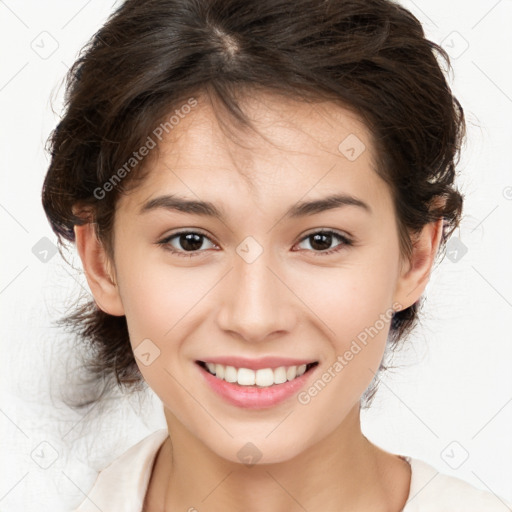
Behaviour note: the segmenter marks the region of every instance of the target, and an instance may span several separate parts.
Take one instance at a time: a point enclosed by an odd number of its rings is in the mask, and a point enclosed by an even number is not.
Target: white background
[[[512,166],[510,156],[512,141],[512,2],[508,0],[420,0],[402,2],[423,22],[428,37],[443,44],[453,57],[454,74],[453,89],[467,112],[469,135],[460,169],[460,186],[466,197],[464,219],[456,237],[468,251],[455,262],[446,257],[434,271],[427,292],[427,304],[422,323],[398,361],[403,367],[383,379],[373,407],[362,416],[363,431],[371,440],[390,451],[420,458],[439,469],[512,501],[512,341],[509,328],[512,317]],[[113,10],[111,3],[99,0],[0,1],[0,45],[3,61],[0,69],[1,151],[0,223],[3,234],[0,286],[2,329],[0,435],[1,451],[0,510],[5,511],[65,511],[78,503],[92,484],[96,470],[153,430],[166,426],[156,400],[151,396],[141,406],[136,399],[121,399],[100,418],[94,409],[84,418],[63,405],[56,394],[63,386],[68,338],[51,325],[80,294],[85,294],[83,277],[64,262],[58,253],[44,264],[31,250],[44,236],[55,242],[41,206],[40,193],[48,162],[43,143],[57,122],[62,102],[61,80],[82,46]]]

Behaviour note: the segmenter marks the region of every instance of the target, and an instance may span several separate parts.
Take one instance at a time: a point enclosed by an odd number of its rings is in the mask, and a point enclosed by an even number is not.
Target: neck
[[[321,510],[325,512],[355,511],[372,510],[376,511],[397,512],[403,508],[409,492],[410,472],[407,462],[375,446],[362,434],[360,426],[359,404],[356,405],[337,429],[320,441],[291,459],[279,463],[247,465],[230,461],[219,456],[194,436],[166,409],[165,413],[169,432],[173,434],[162,446],[156,458],[146,500],[146,510],[156,511],[177,510],[219,512],[229,512],[242,509],[248,512],[264,510],[270,512],[297,512]]]

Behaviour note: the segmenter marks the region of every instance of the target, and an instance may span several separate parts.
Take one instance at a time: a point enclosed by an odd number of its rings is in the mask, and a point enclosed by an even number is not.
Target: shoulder
[[[410,492],[405,506],[402,512],[440,512],[444,511],[457,512],[506,512],[512,510],[512,505],[500,496],[488,491],[482,490],[459,478],[442,473],[426,462],[409,456],[404,456],[411,466],[411,477]]]
[[[98,474],[96,481],[80,505],[72,512],[96,512],[100,510],[111,510],[114,505],[116,510],[127,512],[141,512],[151,473],[152,467],[158,450],[168,436],[167,429],[161,429],[149,435],[131,447]]]

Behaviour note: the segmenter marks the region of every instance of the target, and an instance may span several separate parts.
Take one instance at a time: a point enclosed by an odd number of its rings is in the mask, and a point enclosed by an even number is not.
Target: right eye
[[[200,250],[203,244],[204,240],[210,240],[204,234],[192,231],[181,231],[168,236],[157,243],[161,246],[175,255],[186,257],[193,257],[199,255],[202,251]],[[214,247],[218,247],[211,242]]]

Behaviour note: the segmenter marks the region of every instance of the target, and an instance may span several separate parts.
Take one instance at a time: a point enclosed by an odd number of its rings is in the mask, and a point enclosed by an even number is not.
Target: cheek
[[[396,276],[392,260],[361,258],[357,262],[352,261],[338,268],[312,268],[307,272],[297,273],[291,277],[291,282],[300,282],[299,290],[306,290],[299,294],[311,311],[324,325],[324,330],[329,337],[334,336],[341,350],[347,341],[356,336],[366,328],[371,326],[380,318],[381,314],[388,312],[393,302],[393,294],[396,283]]]
[[[120,291],[129,329],[131,342],[135,347],[143,338],[150,338],[160,343],[172,336],[172,330],[180,328],[180,323],[208,291],[211,278],[200,268],[174,267],[162,261],[162,255],[150,256],[133,254],[119,265],[119,275]]]
[[[319,319],[318,324],[330,342],[331,347],[326,364],[328,371],[325,380],[334,383],[328,386],[337,397],[347,396],[349,402],[356,401],[368,386],[378,369],[385,349],[393,312],[392,308],[397,266],[395,254],[390,247],[387,251],[368,251],[367,256],[363,255],[356,261],[336,269],[317,269],[303,278],[301,289],[307,290],[304,300]],[[328,391],[325,395],[325,407],[329,401],[326,395],[333,397]]]
[[[343,282],[348,285],[345,289],[332,294],[328,300],[319,293],[318,310],[322,312],[320,316],[325,324],[329,326],[329,331],[324,330],[331,346],[323,365],[310,387],[305,389],[297,396],[298,402],[306,407],[310,414],[314,411],[321,415],[323,411],[329,410],[329,416],[325,421],[322,428],[327,432],[340,423],[352,407],[356,405],[378,371],[385,349],[393,312],[391,305],[387,279],[378,280],[370,274],[360,274],[351,271]]]
[[[182,343],[197,325],[193,322],[195,307],[200,307],[200,299],[207,294],[212,282],[200,269],[174,268],[159,261],[149,261],[148,257],[138,260],[134,254],[118,268],[121,296],[125,310],[130,340],[137,364],[144,379],[151,389],[169,406],[174,410],[186,410],[194,405],[178,384],[183,378],[183,373],[191,370],[183,364]]]

